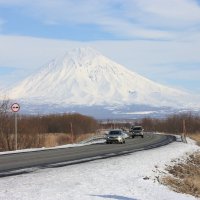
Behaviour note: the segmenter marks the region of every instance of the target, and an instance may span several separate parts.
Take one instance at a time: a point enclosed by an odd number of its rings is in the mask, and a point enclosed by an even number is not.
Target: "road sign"
[[[18,103],[14,103],[13,105],[12,103],[11,110],[14,112],[18,112],[20,109],[20,105]]]
[[[18,138],[17,133],[17,113],[20,109],[20,105],[17,103],[15,103],[11,105],[11,109],[13,113],[14,111],[15,115],[15,150],[17,150],[18,146],[17,147],[18,143],[18,139],[17,136]]]

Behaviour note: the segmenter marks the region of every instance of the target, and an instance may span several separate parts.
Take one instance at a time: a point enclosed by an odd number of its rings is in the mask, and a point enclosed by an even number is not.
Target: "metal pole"
[[[70,123],[71,131],[72,143],[74,143],[74,138],[73,131],[73,127],[72,122]]]
[[[17,146],[18,141],[16,140],[18,139],[17,136],[17,113],[15,111],[15,149],[16,151],[18,147]]]
[[[185,120],[183,120],[183,127],[182,140],[184,143],[187,143],[186,136],[186,129]]]

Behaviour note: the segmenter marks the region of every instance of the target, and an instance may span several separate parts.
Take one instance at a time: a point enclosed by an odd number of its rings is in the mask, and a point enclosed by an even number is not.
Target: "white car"
[[[108,144],[117,143],[121,143],[121,144],[125,143],[125,140],[126,136],[124,132],[122,130],[118,129],[116,129],[109,131],[109,132],[106,138],[106,143]]]

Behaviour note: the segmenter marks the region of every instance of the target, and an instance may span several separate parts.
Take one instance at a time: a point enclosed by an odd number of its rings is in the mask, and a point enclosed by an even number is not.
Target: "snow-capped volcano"
[[[63,57],[55,59],[47,64],[36,73],[30,76],[24,80],[18,85],[10,91],[9,97],[12,99],[21,99],[29,101],[29,103],[49,103],[67,105],[125,105],[140,104],[149,105],[157,107],[162,106],[167,106],[171,107],[182,106],[184,107],[189,105],[189,96],[187,93],[158,84],[131,71],[102,55],[97,51],[89,47],[84,48],[78,48],[68,52]]]

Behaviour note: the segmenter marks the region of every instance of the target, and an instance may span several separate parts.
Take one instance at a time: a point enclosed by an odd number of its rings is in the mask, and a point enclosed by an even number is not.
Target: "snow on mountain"
[[[141,76],[134,72],[127,69],[102,55],[97,51],[89,47],[82,48],[77,48],[66,53],[63,57],[53,60],[34,74],[28,77],[10,91],[9,96],[12,99],[21,99],[34,103],[42,104],[45,103],[50,103],[66,105],[122,105],[143,104],[157,107],[162,106],[177,107],[185,107],[193,105],[194,102],[189,101],[190,97],[187,93],[161,85]]]

